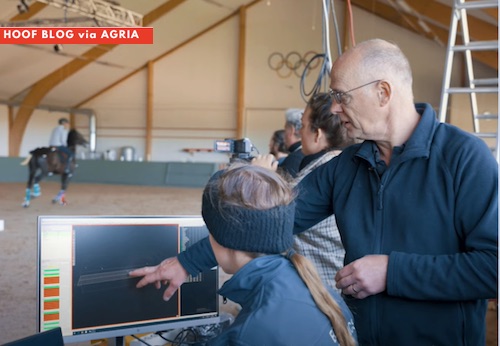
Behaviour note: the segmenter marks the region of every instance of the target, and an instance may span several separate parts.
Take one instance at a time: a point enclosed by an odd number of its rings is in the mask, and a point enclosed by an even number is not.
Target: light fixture
[[[113,0],[19,0],[20,2],[17,7],[19,13],[23,13],[29,11],[29,5],[34,2],[39,2],[67,11],[73,12],[103,24],[102,26],[111,26],[138,27],[142,26],[143,15],[119,6],[119,3]]]
[[[63,46],[60,44],[55,44],[53,48],[56,53],[59,53],[63,51]]]

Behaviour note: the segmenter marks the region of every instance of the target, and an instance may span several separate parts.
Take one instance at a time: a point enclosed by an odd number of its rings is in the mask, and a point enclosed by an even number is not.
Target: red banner
[[[0,27],[0,44],[153,44],[153,27]]]

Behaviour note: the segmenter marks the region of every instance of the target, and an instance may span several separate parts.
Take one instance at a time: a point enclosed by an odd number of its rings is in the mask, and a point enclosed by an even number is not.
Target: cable
[[[144,344],[148,346],[153,346],[140,338],[133,334],[132,333],[131,337],[135,338],[135,339]]]
[[[167,338],[162,335],[162,332],[160,332],[154,333],[164,340],[168,342],[173,346],[192,345],[199,345],[200,341],[200,337],[196,329],[192,328],[186,328],[184,329],[183,329],[177,334],[173,340]],[[188,340],[188,339],[190,335],[192,336],[191,340]]]
[[[351,43],[352,47],[354,47],[356,43],[355,44],[354,32],[354,28],[353,17],[351,1],[349,0],[347,0],[347,3],[349,15],[350,31]]]
[[[325,58],[325,62],[327,67],[327,71],[330,72],[331,70],[332,63],[331,62],[330,41],[329,32],[329,11],[330,7],[329,2],[328,0],[324,0],[323,3],[323,16],[324,14],[323,21],[323,48],[326,55]]]
[[[252,151],[255,151],[258,156],[260,153],[257,147],[252,144]]]
[[[307,103],[310,96],[328,88],[327,81],[332,69],[332,60],[330,48],[329,14],[331,10],[338,53],[339,57],[342,53],[342,49],[336,13],[335,11],[334,0],[322,0],[323,14],[322,37],[323,53],[317,54],[308,61],[300,78],[300,90],[301,96],[306,103]],[[312,63],[317,62],[322,59],[322,64],[317,78],[310,91],[307,91],[305,85],[306,76],[310,73]],[[349,14],[349,27],[352,47],[355,45],[353,16],[351,1],[347,0],[346,4]]]
[[[335,8],[333,0],[331,0],[330,5],[332,12],[332,16],[335,29],[336,41],[337,43],[338,55],[339,57],[342,53],[342,50],[340,37],[339,33],[337,17],[336,15]]]
[[[173,340],[166,337],[161,334],[166,332],[164,331],[154,333],[164,340],[169,343],[173,346],[194,345],[199,346],[205,345],[208,341],[214,338],[221,333],[222,329],[222,324],[211,324],[213,325],[208,325],[186,328],[180,330]]]
[[[334,8],[334,4],[333,0],[322,0],[323,13],[322,30],[322,39],[323,53],[317,54],[311,58],[305,67],[300,80],[300,90],[301,96],[306,103],[307,103],[310,96],[328,88],[327,81],[330,74],[332,66],[332,61],[330,47],[329,18],[330,8],[331,10],[334,24],[339,56],[341,52],[340,40],[336,15]],[[321,65],[318,76],[311,89],[307,92],[305,84],[306,77],[310,72],[313,63],[317,63],[321,60]]]
[[[317,54],[311,58],[305,67],[300,80],[300,92],[302,97],[305,102],[307,102],[309,97],[321,91],[321,86],[322,78],[324,74],[325,64],[325,54],[321,53],[322,54]],[[305,90],[305,79],[309,72],[310,67],[312,64],[322,60],[322,65],[320,69],[319,74],[316,81],[313,86],[309,92]]]

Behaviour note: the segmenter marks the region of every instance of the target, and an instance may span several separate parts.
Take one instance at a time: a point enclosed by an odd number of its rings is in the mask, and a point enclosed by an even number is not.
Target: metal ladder
[[[498,121],[498,102],[497,105],[497,114],[480,114],[478,110],[477,93],[496,93],[499,97],[498,78],[498,72],[496,78],[487,78],[475,79],[474,74],[472,56],[472,51],[491,51],[498,50],[498,40],[494,41],[471,41],[469,33],[469,27],[467,17],[467,10],[483,9],[488,8],[498,8],[498,0],[480,0],[474,1],[454,0],[452,15],[449,33],[448,45],[446,54],[445,69],[439,112],[439,120],[446,123],[447,117],[449,94],[469,94],[473,121],[473,133],[477,136],[484,139],[491,138],[496,140],[496,146],[491,148],[496,158],[499,163],[500,149],[498,135],[500,131],[500,125]],[[452,71],[452,66],[455,52],[461,52],[465,54],[465,61],[468,83],[466,87],[450,87]],[[496,132],[482,132],[480,128],[480,122],[483,120],[497,120],[497,126]],[[456,45],[457,29],[460,21],[463,45]]]

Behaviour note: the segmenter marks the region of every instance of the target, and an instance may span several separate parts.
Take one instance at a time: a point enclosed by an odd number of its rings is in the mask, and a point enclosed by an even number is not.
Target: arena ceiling
[[[225,20],[238,15],[241,7],[248,8],[260,2],[271,3],[278,0],[99,0],[109,2],[143,15],[143,26],[154,27],[154,45],[65,45],[62,51],[56,52],[53,45],[14,45],[0,44],[0,103],[30,107],[45,105],[72,108],[77,108],[96,95],[112,87],[128,76],[146,67],[149,61],[155,61],[182,47]],[[453,0],[351,0],[351,4],[446,46]],[[68,20],[78,15],[47,4],[48,0],[0,0],[0,24],[7,27],[9,23],[24,21],[52,21],[60,23],[61,19]],[[474,40],[498,40],[498,9],[485,9],[476,11],[469,20],[471,36]],[[20,108],[10,117],[11,134],[15,137],[23,132],[31,113]],[[479,52],[473,56],[478,61],[498,71],[498,52]],[[27,11],[20,13],[19,6],[26,7]]]

